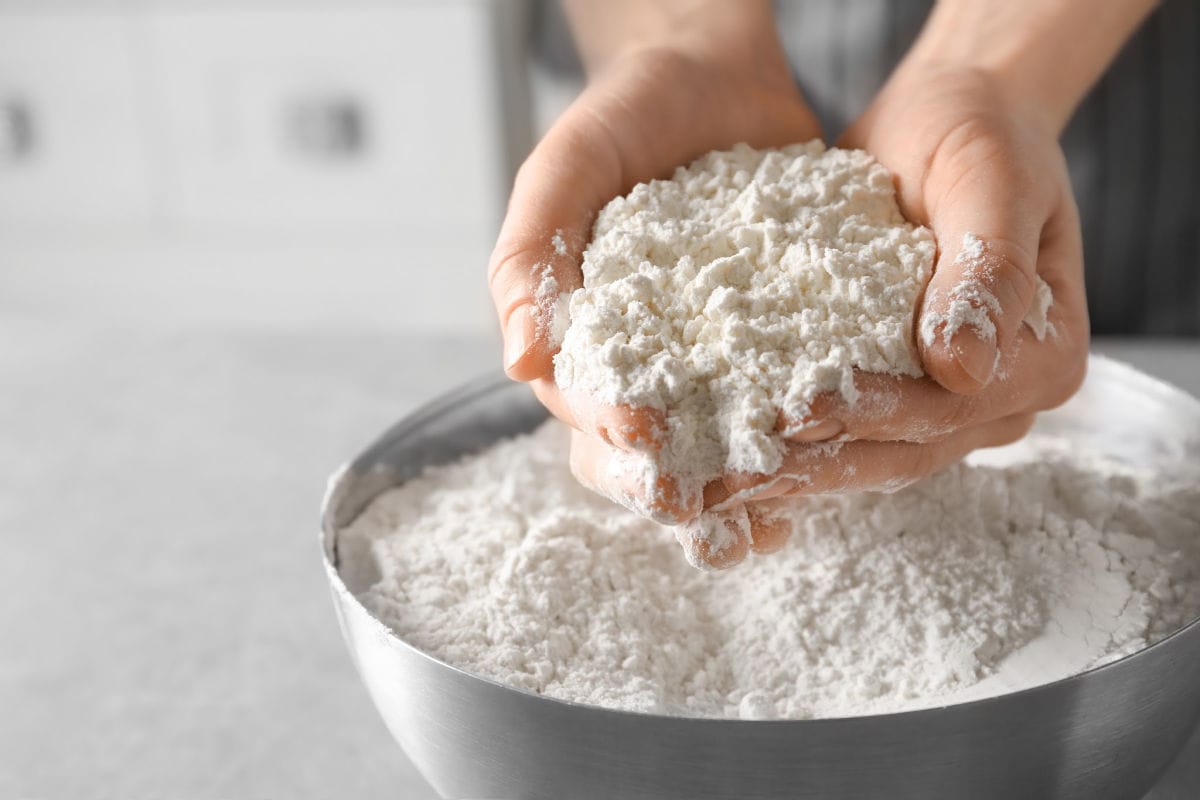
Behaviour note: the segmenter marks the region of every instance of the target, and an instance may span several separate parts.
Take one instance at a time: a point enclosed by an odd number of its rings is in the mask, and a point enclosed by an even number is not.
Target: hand
[[[977,447],[1006,442],[1016,422],[1064,402],[1077,390],[1085,375],[1089,334],[1085,297],[1079,220],[1057,132],[1040,109],[1007,92],[1004,84],[984,71],[919,60],[903,65],[865,114],[842,136],[841,146],[865,148],[894,173],[901,209],[910,220],[931,227],[940,246],[933,274],[918,313],[917,342],[928,378],[914,379],[861,375],[856,382],[864,397],[852,407],[838,397],[824,397],[814,405],[809,433],[861,442],[898,441],[944,445],[957,439]],[[927,455],[915,459],[921,466],[940,466],[946,459]],[[1049,309],[1042,307],[1047,298],[1042,282],[1053,296]],[[906,469],[882,470],[903,477]]]
[[[1135,0],[1098,7],[1080,0],[1023,0],[997,7],[949,0],[939,3],[916,46],[864,116],[846,134],[839,144],[866,148],[895,173],[901,207],[910,219],[932,227],[941,246],[934,277],[918,315],[919,347],[929,377],[917,380],[875,375],[858,375],[859,401],[851,407],[835,395],[819,398],[807,420],[780,420],[780,429],[792,442],[783,468],[775,475],[731,475],[705,486],[702,508],[671,495],[670,486],[636,480],[639,450],[653,450],[654,421],[624,409],[599,427],[605,441],[577,433],[571,461],[580,479],[665,521],[685,521],[677,533],[693,561],[722,567],[738,562],[748,549],[769,550],[781,545],[792,531],[781,510],[795,494],[900,487],[943,467],[975,448],[1011,442],[1025,434],[1036,411],[1064,402],[1084,379],[1088,338],[1079,225],[1057,137],[1076,104],[1153,4],[1150,0]],[[673,160],[682,163],[706,149],[744,139],[759,146],[809,138],[816,128],[806,110],[793,114],[780,139],[735,133]],[[509,351],[514,377],[548,376],[546,348]],[[1053,293],[1047,328],[1023,323],[1039,302],[1039,278]],[[712,529],[719,526],[736,535],[737,545],[715,553],[706,549]],[[625,188],[637,170],[629,170],[618,188],[598,190],[580,205],[593,208]],[[578,272],[554,262],[553,276],[567,275],[566,289],[578,285]],[[587,226],[571,228],[574,264]],[[550,231],[545,223],[526,240],[531,248]],[[496,292],[503,320],[508,321],[506,296]],[[692,124],[711,125],[703,116],[702,103]],[[769,64],[778,48],[759,48]],[[553,407],[562,401],[542,386]],[[777,90],[752,96],[768,100]]]
[[[780,498],[815,493],[901,488],[959,459],[973,449],[1010,443],[1027,433],[1035,412],[1061,404],[1079,387],[1086,367],[1088,328],[1084,294],[1079,224],[1064,161],[1055,135],[982,73],[933,65],[906,66],[892,79],[865,115],[848,130],[840,145],[867,149],[895,173],[901,208],[909,219],[933,228],[940,251],[918,317],[918,344],[928,377],[918,379],[858,374],[859,400],[851,406],[837,394],[818,397],[807,420],[780,420],[792,443],[779,474],[727,476],[705,488],[705,512],[687,521],[678,535],[693,560],[722,568],[739,562],[749,549],[768,550],[781,546],[791,532]],[[1054,294],[1045,329],[1025,318],[1037,315],[1039,277]],[[608,467],[589,476],[613,494],[627,477]],[[709,547],[713,525],[724,525],[738,543],[714,553]],[[947,323],[952,311],[965,323],[956,329]],[[598,452],[592,463],[604,464]]]
[[[841,145],[867,149],[895,173],[901,208],[909,219],[932,227],[940,246],[934,273],[919,310],[918,343],[928,379],[860,375],[856,382],[863,396],[852,407],[839,397],[827,396],[814,405],[807,438],[835,436],[848,441],[838,453],[824,456],[810,446],[796,445],[784,472],[807,475],[807,480],[775,479],[769,491],[775,495],[899,486],[929,474],[976,448],[1004,444],[1024,435],[1036,412],[1061,404],[1077,390],[1085,374],[1089,339],[1078,215],[1056,131],[1040,122],[1046,117],[1025,108],[985,73],[935,64],[907,65],[892,79],[869,110],[844,135]],[[1039,278],[1054,296],[1043,328],[1038,325]],[[724,487],[734,493],[762,484],[762,476],[747,476]],[[965,323],[956,329],[947,320],[955,316]]]
[[[587,89],[559,120],[520,169],[502,230],[490,264],[490,285],[505,337],[505,367],[510,377],[528,382],[549,410],[576,430],[571,463],[581,480],[646,515],[667,523],[692,518],[701,511],[701,497],[683,497],[671,476],[655,477],[648,488],[638,477],[660,443],[661,415],[644,409],[598,407],[586,398],[565,398],[553,382],[554,329],[556,296],[582,286],[580,262],[596,214],[609,200],[627,192],[636,183],[669,176],[675,168],[711,151],[743,142],[762,149],[820,137],[819,125],[797,91],[772,28],[755,24],[754,9],[758,6],[769,22],[769,4],[729,4],[719,0],[716,13],[736,15],[721,28],[754,23],[745,31],[720,30],[718,36],[685,29],[665,42],[623,50],[601,64]]]

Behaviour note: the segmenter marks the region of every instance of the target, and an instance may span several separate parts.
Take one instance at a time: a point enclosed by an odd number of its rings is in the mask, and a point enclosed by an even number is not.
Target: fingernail
[[[994,345],[983,341],[967,331],[954,336],[952,343],[952,350],[959,365],[966,373],[982,387],[989,383],[993,375],[996,361],[997,351]]]
[[[512,372],[514,368],[532,348],[536,338],[536,328],[532,313],[532,305],[524,304],[515,308],[510,315],[504,331],[504,369],[508,372]]]
[[[825,441],[835,437],[843,432],[845,426],[837,419],[827,419],[818,422],[792,428],[784,432],[786,438],[792,441],[811,443]]]

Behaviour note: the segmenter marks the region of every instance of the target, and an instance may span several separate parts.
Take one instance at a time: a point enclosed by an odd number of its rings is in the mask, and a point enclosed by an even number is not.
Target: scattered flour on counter
[[[636,185],[627,196],[612,200],[600,213],[582,261],[584,285],[570,296],[568,327],[555,363],[555,380],[566,393],[583,393],[602,403],[652,408],[666,412],[666,444],[653,467],[684,479],[684,491],[699,491],[704,482],[725,472],[774,472],[780,466],[784,444],[776,431],[781,411],[790,424],[803,420],[815,395],[837,391],[852,402],[856,395],[852,370],[913,376],[923,375],[913,336],[915,304],[929,276],[936,248],[929,230],[907,223],[898,207],[890,173],[864,151],[828,149],[818,141],[760,152],[744,145],[704,156],[667,179]]]
[[[1200,483],[1195,476],[1151,476],[1036,435],[1022,444],[1012,465],[960,464],[899,492],[790,499],[784,511],[795,533],[784,549],[737,570],[705,574],[687,566],[662,528],[579,487],[566,465],[566,432],[549,422],[533,434],[499,443],[478,455],[435,469],[377,498],[339,537],[339,558],[373,562],[380,579],[358,595],[365,605],[401,637],[438,658],[487,678],[551,697],[623,709],[685,715],[742,718],[811,718],[858,715],[925,707],[1019,689],[1067,676],[1138,649],[1176,630],[1200,613]]]

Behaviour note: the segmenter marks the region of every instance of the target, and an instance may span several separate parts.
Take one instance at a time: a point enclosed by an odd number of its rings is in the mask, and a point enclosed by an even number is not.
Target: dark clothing
[[[1103,79],[1089,94],[1064,133],[1063,142],[1082,219],[1087,290],[1094,334],[1200,335],[1200,4],[1192,0],[1166,0],[1128,43]],[[929,0],[777,0],[778,27],[799,83],[829,135],[834,136],[864,109],[919,33],[932,4]],[[561,17],[544,3],[537,38],[542,61],[559,70],[578,70]]]
[[[1062,139],[1082,220],[1087,291],[1094,334],[1200,335],[1200,5],[1193,0],[1167,0],[1153,13],[1079,108]],[[862,111],[918,34],[932,4],[926,0],[799,0],[777,3],[780,31],[800,84],[829,134],[834,135]]]

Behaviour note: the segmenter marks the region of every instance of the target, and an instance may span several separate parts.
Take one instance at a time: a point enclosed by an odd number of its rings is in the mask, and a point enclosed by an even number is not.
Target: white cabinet
[[[148,19],[159,74],[156,83],[169,151],[174,154],[177,182],[170,203],[181,222],[203,226],[385,229],[427,239],[477,240],[492,235],[504,194],[499,109],[490,81],[494,56],[485,6],[477,2],[426,2],[357,7],[246,6],[193,10],[191,5],[154,11]]]
[[[135,68],[136,49],[130,17],[122,13],[37,13],[0,8],[0,231],[27,228],[57,230],[64,225],[145,224],[152,212],[153,185],[143,105],[139,101],[143,77]]]
[[[513,163],[527,146],[527,104],[520,90],[526,0],[266,0],[252,3],[145,0],[126,2],[0,0],[0,300],[25,292],[54,295],[65,306],[166,320],[243,320],[255,324],[347,324],[439,332],[494,331],[495,323],[485,284],[485,265],[503,210]]]

